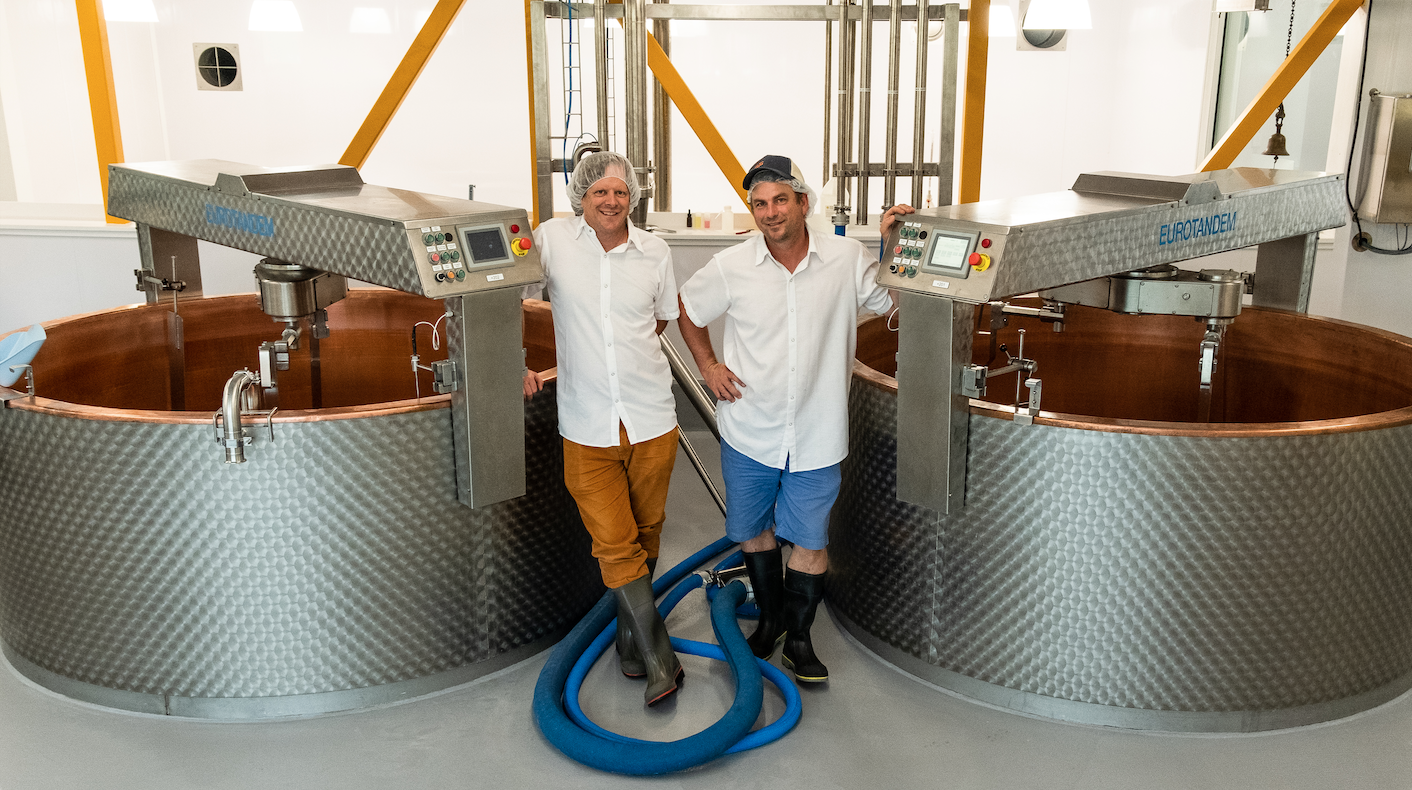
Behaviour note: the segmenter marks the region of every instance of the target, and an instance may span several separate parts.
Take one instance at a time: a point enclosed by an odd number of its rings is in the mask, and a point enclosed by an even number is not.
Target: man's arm
[[[660,336],[668,325],[669,320],[657,319],[655,333]]]
[[[679,296],[679,305],[680,315],[678,321],[679,329],[705,381],[707,387],[718,399],[733,402],[740,398],[741,394],[736,385],[743,389],[746,385],[725,365],[718,361],[712,348],[708,328],[696,326],[689,316],[685,306]]]

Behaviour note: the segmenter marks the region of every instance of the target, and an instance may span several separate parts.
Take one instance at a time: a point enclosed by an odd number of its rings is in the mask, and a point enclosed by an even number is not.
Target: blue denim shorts
[[[773,525],[778,539],[812,550],[821,550],[827,546],[830,511],[839,494],[841,483],[841,463],[820,469],[798,472],[772,468],[751,459],[722,441],[721,456],[727,498],[726,535],[738,543],[754,538]]]

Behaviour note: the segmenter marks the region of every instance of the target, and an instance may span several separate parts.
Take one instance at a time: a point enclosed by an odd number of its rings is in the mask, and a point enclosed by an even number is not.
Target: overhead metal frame
[[[825,21],[828,39],[835,24],[850,30],[841,40],[855,38],[862,24],[862,50],[871,55],[871,25],[862,21],[893,21],[891,46],[896,49],[902,21],[943,21],[945,28],[940,147],[938,162],[922,162],[920,132],[909,164],[895,161],[895,106],[890,109],[889,150],[894,152],[884,163],[873,163],[866,155],[871,141],[865,123],[859,125],[857,145],[863,156],[854,155],[853,105],[858,98],[861,117],[870,107],[871,85],[853,91],[852,78],[858,67],[856,46],[840,53],[840,120],[846,132],[838,141],[840,162],[834,163],[829,155],[829,104],[825,110],[825,170],[840,180],[840,205],[844,204],[851,179],[860,177],[858,223],[867,224],[866,178],[884,177],[888,204],[892,203],[896,177],[918,175],[940,178],[939,205],[950,205],[953,180],[959,23],[967,16],[957,3],[930,5],[926,0],[905,7],[897,0],[886,7],[865,4],[716,6],[710,5],[628,2],[565,3],[558,0],[526,0],[534,186],[533,220],[537,223],[553,215],[553,175],[571,169],[573,161],[553,158],[549,114],[546,20],[572,17],[595,19],[595,49],[602,52],[602,19],[623,20],[628,44],[627,71],[630,75],[636,60],[633,38],[646,40],[647,63],[667,97],[677,107],[743,202],[748,202],[740,183],[746,171],[646,26],[647,20],[754,21]],[[661,172],[663,184],[670,182],[670,161],[645,162],[647,120],[652,104],[647,100],[646,85],[636,85],[630,76],[627,100],[628,158],[641,173]],[[915,90],[924,102],[926,39],[919,36],[919,80]],[[921,103],[913,129],[925,129],[925,104]],[[912,202],[922,202],[920,181],[914,184]],[[641,129],[641,146],[632,145],[632,129]],[[866,77],[871,78],[870,62],[862,66]],[[895,88],[889,95],[890,104],[897,102]],[[834,213],[846,223],[846,210]],[[600,62],[599,83],[606,73]],[[826,68],[826,82],[833,73]]]

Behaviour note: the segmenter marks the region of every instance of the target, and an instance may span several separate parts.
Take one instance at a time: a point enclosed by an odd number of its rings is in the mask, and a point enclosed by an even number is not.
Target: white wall
[[[1412,255],[1389,256],[1351,250],[1350,239],[1357,230],[1350,225],[1337,231],[1333,252],[1344,272],[1340,318],[1412,336]],[[1374,88],[1386,93],[1412,93],[1412,0],[1376,0],[1373,4],[1359,125],[1351,181],[1356,199],[1360,175],[1360,161],[1369,141],[1367,134],[1368,106],[1367,91]],[[1372,234],[1375,245],[1385,248],[1397,247],[1392,226],[1363,223],[1363,230]],[[1352,124],[1352,102],[1340,122],[1349,128]]]

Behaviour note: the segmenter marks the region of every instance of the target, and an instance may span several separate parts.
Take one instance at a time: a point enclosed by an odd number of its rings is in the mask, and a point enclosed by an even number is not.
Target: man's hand
[[[880,219],[880,233],[886,239],[891,231],[900,220],[900,217],[908,214],[915,213],[915,209],[909,205],[905,204],[896,204],[886,211]]]
[[[709,365],[702,372],[707,388],[720,400],[734,402],[742,396],[736,385],[743,389],[746,385],[723,363],[716,362]]]
[[[542,390],[543,385],[543,381],[537,372],[528,369],[524,377],[523,387],[524,397],[526,401],[530,400],[534,395]]]

